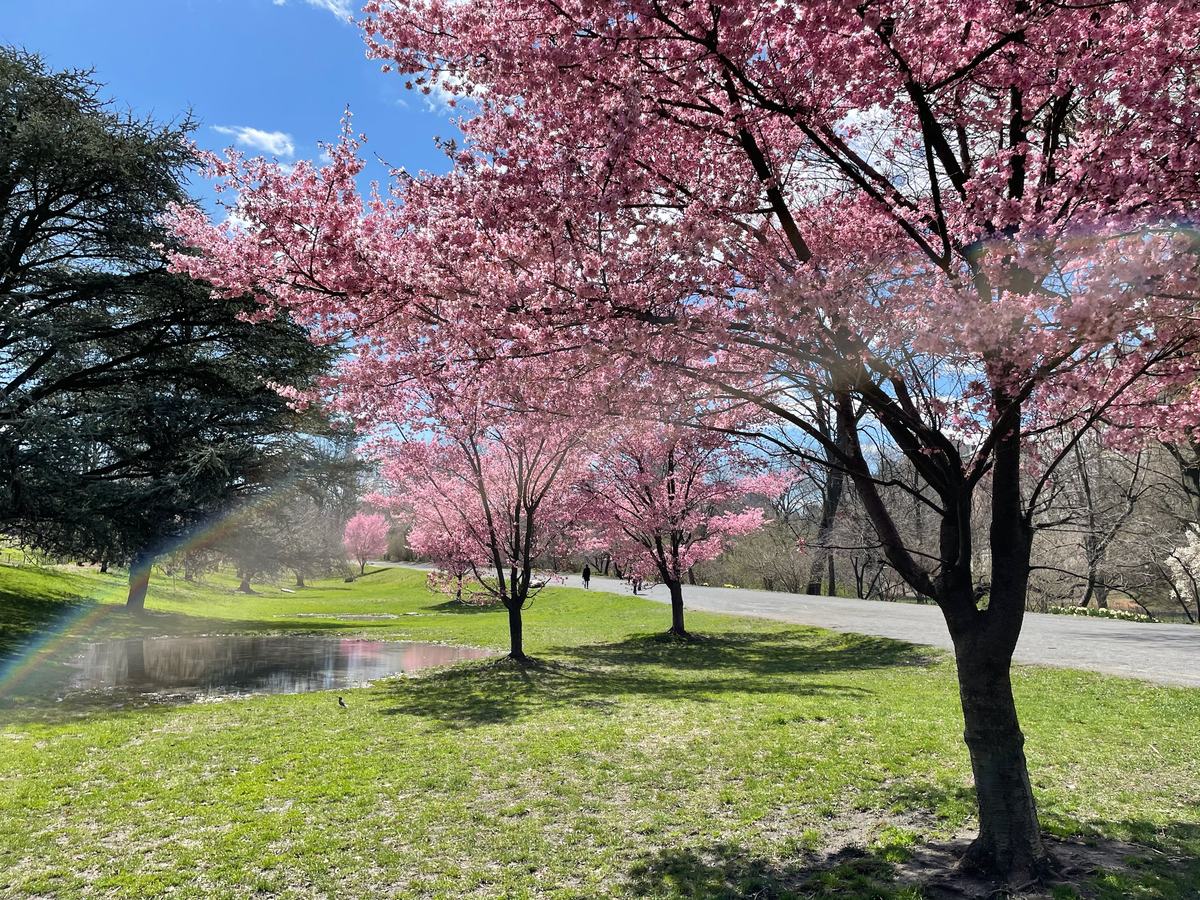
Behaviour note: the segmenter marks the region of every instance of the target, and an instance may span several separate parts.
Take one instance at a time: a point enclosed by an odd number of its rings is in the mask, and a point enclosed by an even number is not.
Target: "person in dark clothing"
[[[591,575],[591,569],[586,563],[582,570],[582,578],[585,589],[588,589]]]

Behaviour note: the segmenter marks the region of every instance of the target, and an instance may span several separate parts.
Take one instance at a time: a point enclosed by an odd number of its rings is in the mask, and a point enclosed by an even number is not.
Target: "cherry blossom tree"
[[[391,498],[412,510],[414,525],[408,536],[409,545],[455,576],[460,590],[462,577],[471,574],[470,590],[500,602],[509,611],[510,659],[524,663],[522,613],[552,578],[536,569],[537,560],[576,523],[581,502],[572,489],[570,470],[577,467],[578,437],[560,430],[510,422],[467,433],[438,428],[438,436],[427,441],[409,440],[391,444],[383,460],[382,474],[392,485]]]
[[[176,263],[230,293],[252,291],[320,329],[351,328],[365,341],[416,346],[432,332],[462,348],[463,359],[542,358],[558,351],[639,375],[631,385],[703,385],[715,403],[757,406],[778,424],[748,429],[801,461],[833,464],[849,477],[890,566],[915,590],[939,603],[955,647],[965,728],[979,805],[980,833],[963,862],[1023,882],[1040,876],[1051,863],[1041,836],[1010,679],[1011,656],[1021,629],[1033,539],[1053,475],[1097,421],[1106,420],[1168,440],[1190,440],[1195,422],[1197,243],[1188,227],[1200,211],[1200,12],[1194,1],[1163,8],[1147,0],[1076,5],[1018,0],[790,4],[507,0],[486,7],[443,0],[372,0],[365,24],[371,50],[422,89],[437,87],[465,101],[464,139],[449,177],[398,178],[391,196],[359,197],[357,143],[347,134],[323,169],[210,157],[210,171],[235,193],[244,231],[211,226],[197,210],[180,210],[175,227],[205,252]],[[876,465],[876,445],[901,452],[917,476],[908,491],[939,525],[932,553],[907,544]],[[817,428],[819,403],[833,411],[834,430]]]
[[[365,563],[372,557],[382,555],[387,549],[388,522],[382,514],[365,514],[360,512],[347,521],[344,534],[343,542],[348,554],[360,564],[360,574],[365,573]]]
[[[682,582],[693,565],[719,556],[735,537],[751,533],[766,524],[761,507],[737,508],[744,499],[755,495],[771,498],[786,489],[789,479],[766,473],[763,459],[731,445],[727,437],[719,433],[669,426],[632,425],[619,430],[593,457],[581,489],[589,500],[588,514],[608,538],[608,543],[634,579],[665,584],[670,591],[672,622],[668,634],[685,638]]]
[[[366,394],[359,402],[373,405],[380,415],[372,447],[390,490],[370,498],[376,504],[390,506],[414,522],[407,539],[412,550],[430,557],[453,577],[455,594],[468,572],[472,594],[489,596],[508,610],[511,659],[524,664],[522,612],[552,579],[537,569],[537,561],[575,528],[583,500],[575,489],[588,429],[561,417],[535,413],[524,406],[542,369],[534,363],[509,362],[480,373],[450,374],[450,370],[427,371],[402,392],[386,391],[392,405],[384,408],[370,381],[355,381]],[[357,365],[374,365],[374,361],[359,360]]]

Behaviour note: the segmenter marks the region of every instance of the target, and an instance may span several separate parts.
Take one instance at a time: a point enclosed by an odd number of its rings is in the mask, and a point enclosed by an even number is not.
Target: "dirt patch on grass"
[[[1037,883],[1014,885],[960,871],[958,865],[975,835],[973,831],[939,832],[936,817],[918,812],[892,813],[849,811],[779,841],[780,855],[758,855],[734,839],[694,847],[656,847],[631,867],[627,884],[635,896],[669,896],[698,900],[713,898],[843,898],[855,900],[1103,900],[1115,897],[1139,896],[1148,898],[1193,897],[1200,882],[1200,860],[1122,841],[1093,839],[1069,841],[1046,837],[1047,846],[1059,864],[1054,876]]]
[[[1059,868],[1057,874],[1041,883],[1014,886],[960,872],[955,866],[967,848],[974,834],[960,834],[947,841],[934,842],[911,848],[909,859],[894,862],[896,885],[919,887],[922,896],[928,900],[957,900],[963,898],[1021,898],[1027,900],[1068,897],[1093,898],[1100,896],[1099,880],[1141,882],[1148,873],[1157,878],[1184,877],[1191,859],[1170,857],[1157,850],[1121,841],[1101,840],[1082,842],[1046,838],[1047,848],[1057,860]]]

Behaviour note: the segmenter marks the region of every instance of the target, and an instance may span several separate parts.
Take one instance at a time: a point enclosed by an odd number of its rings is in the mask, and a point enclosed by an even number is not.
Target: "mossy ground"
[[[688,614],[696,642],[661,642],[670,617],[663,606],[636,598],[559,588],[543,595],[526,614],[526,649],[539,660],[532,668],[488,659],[346,692],[347,710],[329,693],[241,698],[189,704],[42,702],[20,695],[20,665],[10,668],[0,718],[0,897],[662,897],[936,897],[945,878],[913,866],[925,852],[970,830],[973,796],[951,659],[932,651],[891,641],[727,616]],[[1056,897],[1200,897],[1200,690],[1167,688],[1066,670],[1021,667],[1014,679],[1042,821],[1051,835],[1124,851],[1052,888]],[[56,629],[74,629],[80,638],[268,631],[444,641],[504,649],[508,625],[503,611],[465,608],[426,593],[420,572],[388,568],[347,584],[332,579],[289,595],[271,587],[255,598],[234,594],[228,577],[194,585],[155,578],[143,617],[121,611],[121,578],[80,570],[0,567],[0,615],[10,658],[21,640],[61,646]],[[399,618],[366,622],[283,617],[298,614],[392,613]]]

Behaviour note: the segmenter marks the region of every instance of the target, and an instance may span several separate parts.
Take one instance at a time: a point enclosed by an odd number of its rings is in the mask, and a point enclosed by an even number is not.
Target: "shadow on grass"
[[[468,604],[453,599],[425,607],[429,611],[448,614],[461,614],[466,615],[484,613],[496,614],[505,612],[504,608],[498,603],[486,605]]]
[[[1050,848],[1063,865],[1061,873],[1042,886],[1027,886],[1015,893],[1000,881],[964,875],[954,867],[968,843],[964,838],[940,844],[874,842],[870,847],[849,847],[833,852],[816,852],[785,842],[783,859],[754,854],[736,844],[725,842],[694,848],[668,848],[645,854],[630,865],[626,880],[633,896],[680,900],[789,900],[807,898],[850,900],[940,900],[944,898],[1037,896],[1065,900],[1121,900],[1133,896],[1150,900],[1172,900],[1200,895],[1200,861],[1194,852],[1174,842],[1164,853],[1152,844],[1140,845],[1107,838],[1079,840],[1050,840]],[[1194,835],[1198,826],[1191,823],[1169,823],[1158,828],[1157,833]],[[1125,834],[1137,828],[1138,822],[1100,823],[1104,834]]]
[[[473,727],[517,720],[553,706],[571,705],[609,710],[623,697],[636,696],[667,700],[708,701],[714,694],[788,692],[796,695],[835,694],[870,695],[867,689],[817,681],[781,684],[779,676],[813,673],[823,674],[923,663],[927,658],[909,644],[866,637],[825,633],[809,629],[790,629],[781,631],[716,633],[689,643],[661,642],[654,636],[641,636],[614,643],[555,649],[555,657],[523,667],[506,660],[460,665],[418,678],[395,682],[380,699],[383,713],[431,718],[452,727]]]
[[[6,567],[4,573],[7,583],[0,590],[0,658],[42,635],[58,631],[94,604],[77,594],[77,578],[59,570],[28,567]]]
[[[382,567],[359,573],[354,573],[354,578],[356,581],[375,575],[381,574],[390,571],[392,567]]]
[[[888,793],[888,802],[893,812],[927,811],[951,821],[962,821],[977,814],[977,797],[974,785],[952,784],[917,783],[906,779],[897,782],[890,787]]]
[[[803,879],[800,868],[755,857],[735,845],[721,844],[703,851],[691,849],[663,849],[634,863],[629,872],[630,893],[642,897],[693,899],[757,897],[767,898],[796,897]]]
[[[1048,833],[1059,839],[1080,838],[1086,841],[1104,837],[1117,837],[1145,847],[1152,848],[1164,854],[1184,855],[1200,859],[1200,822],[1157,822],[1141,819],[1128,819],[1116,821],[1082,821],[1070,817],[1050,814],[1042,817],[1043,828]]]
[[[761,632],[725,632],[696,634],[689,640],[668,639],[664,634],[641,634],[618,642],[554,649],[555,655],[588,664],[616,667],[652,665],[664,667],[676,672],[695,672],[726,668],[762,675],[929,665],[933,658],[927,650],[899,641],[857,634],[842,634],[801,627]]]
[[[879,900],[903,897],[917,898],[923,895],[896,887],[896,871],[887,848],[874,848],[869,851],[851,848],[823,856],[807,853],[790,862],[757,856],[734,844],[720,843],[701,849],[664,849],[636,861],[629,869],[629,888],[633,896],[687,900],[732,900],[744,898],[759,900],[791,900],[795,898],[868,898]]]

